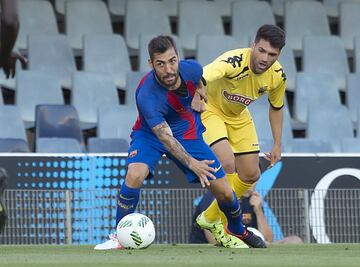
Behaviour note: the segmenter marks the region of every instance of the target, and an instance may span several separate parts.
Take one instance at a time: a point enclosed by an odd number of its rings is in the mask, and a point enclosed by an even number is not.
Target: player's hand
[[[4,72],[7,79],[10,77],[14,78],[16,71],[16,61],[19,60],[22,65],[23,68],[25,68],[27,63],[27,59],[19,53],[14,51],[10,54],[12,55],[8,58],[2,58],[2,60],[1,64]]]
[[[201,185],[204,189],[204,187],[210,186],[210,182],[209,182],[208,178],[215,180],[216,178],[213,174],[215,171],[216,170],[208,165],[210,165],[214,163],[214,160],[205,160],[199,161],[195,159],[194,158],[190,164],[189,168],[196,174],[200,181]]]
[[[208,98],[206,93],[206,89],[202,81],[200,81],[198,86],[197,87],[196,91],[200,96],[201,100],[204,100],[206,104],[208,102]]]
[[[249,202],[254,208],[254,210],[261,208],[262,199],[259,193],[254,191],[251,195],[250,200],[249,198]]]
[[[196,91],[195,93],[191,103],[191,108],[196,111],[201,113],[205,111],[205,105],[203,101],[202,102],[201,97]]]
[[[277,162],[281,160],[281,146],[279,145],[274,145],[271,152],[267,152],[263,154],[265,154],[265,158],[269,161],[269,165],[268,168],[270,168],[274,166]]]

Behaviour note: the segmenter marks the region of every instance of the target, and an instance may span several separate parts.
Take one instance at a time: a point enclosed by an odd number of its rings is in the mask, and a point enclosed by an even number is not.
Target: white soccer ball
[[[257,229],[252,227],[247,227],[247,230],[252,232],[254,234],[258,236],[265,242],[265,238],[263,234]]]
[[[150,218],[142,214],[138,213],[132,213],[127,215],[121,219],[117,226],[117,237],[120,243],[124,248],[128,248],[135,249],[145,248],[151,245],[155,238],[155,228],[153,223]]]

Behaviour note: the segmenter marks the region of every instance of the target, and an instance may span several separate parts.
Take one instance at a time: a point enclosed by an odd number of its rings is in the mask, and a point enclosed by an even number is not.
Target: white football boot
[[[113,233],[109,235],[109,240],[106,241],[95,246],[94,249],[95,250],[103,250],[120,249],[124,249],[123,245],[122,247],[118,240],[117,235],[116,233]]]

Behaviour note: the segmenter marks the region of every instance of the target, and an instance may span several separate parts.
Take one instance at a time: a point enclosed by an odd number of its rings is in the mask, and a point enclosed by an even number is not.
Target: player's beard
[[[171,89],[171,87],[175,86],[179,78],[179,73],[177,72],[174,74],[169,73],[163,76],[160,76],[155,70],[154,72],[158,81],[165,87],[169,89]],[[174,77],[173,81],[171,82],[167,82],[166,79],[170,77]]]

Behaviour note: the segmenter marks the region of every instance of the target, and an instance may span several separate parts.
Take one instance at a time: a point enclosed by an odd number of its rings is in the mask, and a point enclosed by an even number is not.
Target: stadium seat
[[[84,147],[84,142],[82,132],[80,127],[80,123],[77,111],[72,105],[38,105],[36,108],[35,140],[36,145],[39,138],[72,138],[77,140],[82,147]]]
[[[91,153],[123,153],[127,152],[129,148],[129,144],[128,141],[122,138],[97,138],[93,137],[88,139],[88,152]]]
[[[335,84],[335,77],[329,74],[323,73],[297,73],[296,82],[296,87],[294,103],[294,117],[302,123],[306,124],[308,120],[308,107],[313,104],[321,105],[324,104],[337,106],[341,104],[340,95],[338,90]]]
[[[360,73],[360,36],[358,36],[354,38],[355,42],[354,53],[354,65],[355,71],[356,73]]]
[[[128,1],[126,7],[126,12],[124,30],[125,39],[127,44],[130,49],[130,54],[133,54],[138,51],[140,44],[140,35],[143,34],[155,35],[164,34],[166,35],[171,34],[170,22],[164,4],[158,1],[138,0],[136,1]]]
[[[55,2],[55,7],[56,13],[57,11],[60,15],[64,15],[65,13],[65,6],[66,2],[75,1],[102,1],[100,0],[54,0]],[[122,1],[120,0],[114,0],[117,1]],[[127,0],[122,0],[125,1]]]
[[[330,29],[326,13],[322,3],[315,1],[291,1],[286,3],[285,8],[285,19],[284,23],[285,25],[286,39],[287,45],[293,49],[297,57],[300,51],[302,51],[303,47],[303,36],[330,36]],[[319,44],[319,48],[321,47]]]
[[[330,153],[335,152],[335,150],[331,142],[330,141],[318,140],[314,140],[306,138],[294,138],[292,145],[292,152],[295,153]]]
[[[17,78],[16,82],[17,84],[15,98],[15,103],[19,108],[21,116],[26,128],[30,128],[34,127],[35,117],[35,109],[36,105],[43,104],[64,104],[64,100],[63,97],[60,83],[57,78],[49,74],[39,71],[22,71],[17,74]]]
[[[179,2],[178,36],[182,45],[183,45],[185,56],[188,57],[195,56],[197,47],[196,46],[196,39],[198,34],[219,35],[224,35],[224,30],[221,15],[215,4],[210,2],[202,1],[191,2],[189,1]]]
[[[119,100],[116,87],[111,76],[103,74],[92,73],[86,72],[76,72],[73,76],[73,89],[71,98],[71,102],[77,110],[79,117],[81,129],[89,129],[93,128],[97,126],[97,111],[99,107],[113,105],[119,105]]]
[[[53,8],[50,2],[46,1],[32,0],[25,1],[18,1],[19,25],[20,25],[15,47],[25,52],[24,50],[27,50],[27,39],[29,35],[54,35],[59,33],[57,24],[56,19]]]
[[[296,76],[297,72],[295,59],[294,54],[292,50],[289,46],[286,45],[281,51],[281,53],[278,60],[282,66],[286,75],[286,90],[289,91],[294,92],[295,90],[295,86]]]
[[[97,137],[102,138],[121,138],[125,139],[129,144],[131,140],[130,138],[130,134],[137,118],[137,110],[133,109],[133,108],[121,105],[117,106],[111,106],[110,105],[99,108],[98,113],[98,122]]]
[[[0,105],[0,125],[2,125],[2,127],[0,127],[0,138],[3,139],[14,138],[23,140],[27,140],[24,123],[21,117],[20,111],[18,106],[8,105]]]
[[[216,5],[216,6],[219,11],[221,15],[222,16],[226,19],[231,17],[231,13],[232,7],[235,2],[240,2],[245,0],[213,0]],[[249,1],[258,1],[256,0],[246,0]]]
[[[296,1],[300,1],[298,0],[271,0],[271,3],[274,14],[275,15],[281,18],[282,17],[284,16],[285,10],[285,2]],[[309,1],[317,1],[315,0],[307,0]],[[305,1],[307,1],[306,0],[302,0]]]
[[[322,0],[323,4],[327,14],[330,19],[338,19],[341,12],[340,11],[340,7],[342,3],[349,2],[354,2],[358,0]]]
[[[311,139],[327,141],[332,142],[335,152],[341,152],[341,140],[345,138],[352,138],[354,137],[352,124],[349,110],[345,106],[341,105],[337,106],[331,105],[320,105],[316,104],[309,107],[308,125],[306,132],[306,137]]]
[[[108,12],[107,7],[104,2],[100,1],[72,1],[66,2],[65,13],[65,32],[68,38],[70,46],[73,48],[76,55],[81,55],[83,47],[83,36],[87,34],[109,35],[113,34],[112,26],[110,16]]]
[[[275,24],[275,19],[271,7],[269,3],[264,1],[242,1],[238,2],[234,2],[232,6],[232,36],[237,37],[244,36],[255,36],[258,28],[264,24]]]
[[[360,153],[360,138],[345,138],[343,139],[342,140],[342,144],[341,142],[342,148],[342,152],[353,153]]]
[[[131,71],[131,65],[126,44],[122,36],[113,34],[115,35],[84,35],[84,53],[83,57],[84,65],[84,70],[88,72],[106,73],[112,76],[115,83],[118,88],[125,89],[126,81],[126,73]]]
[[[356,36],[360,36],[360,30],[358,26],[359,24],[360,26],[360,2],[352,3],[348,3],[344,2],[346,3],[341,3],[340,7],[339,28],[339,32],[340,36],[344,43],[346,49],[352,51],[354,48],[354,37]]]
[[[166,11],[167,15],[171,17],[177,17],[179,13],[179,4],[180,2],[189,1],[193,1],[191,2],[198,1],[208,1],[206,0],[162,0],[162,1],[164,4]]]
[[[155,37],[156,37],[156,35],[142,34],[140,36],[140,44],[138,57],[139,59],[139,71],[142,72],[146,72],[150,70],[152,70],[151,69],[148,62],[149,56],[148,49],[148,45],[151,39]],[[182,46],[179,40],[176,35],[171,35],[171,36],[176,44],[177,49],[180,57],[180,59],[184,59],[184,55],[183,51]]]
[[[268,102],[266,95],[261,97],[249,106],[250,113],[254,121],[260,144],[260,146],[263,141],[264,150],[266,148],[265,144],[269,144],[268,140],[272,140],[272,133],[270,124],[269,119],[269,111],[270,105]],[[288,110],[286,106],[284,108],[283,132],[282,137],[282,150],[285,152],[291,152],[292,148],[292,143],[293,137],[291,125],[290,115]]]
[[[125,105],[132,107],[134,109],[136,109],[135,96],[136,90],[141,80],[147,73],[148,72],[128,72],[127,75],[126,84],[125,101]]]
[[[121,17],[123,18],[125,16],[125,12],[126,0],[108,0],[108,7],[110,14],[114,16]]]
[[[360,74],[349,74],[347,77],[347,85],[346,102],[347,106],[349,109],[351,114],[351,118],[354,123],[359,119],[357,116],[357,112],[360,107],[360,101],[359,103],[360,95],[360,90],[359,86],[360,82]]]
[[[36,152],[41,153],[83,153],[81,146],[77,140],[72,138],[58,138],[55,137],[51,138],[41,138],[37,139]]]
[[[249,36],[243,36],[241,41],[231,36],[219,35],[209,35],[199,34],[197,40],[197,47],[196,58],[199,63],[204,66],[210,63],[223,53],[227,51],[239,48],[248,47],[249,43]]]
[[[12,138],[0,138],[0,152],[3,153],[25,153],[30,152],[29,146],[27,142],[26,141],[22,139]]]
[[[336,78],[336,85],[340,90],[345,91],[346,85],[346,75],[350,72],[349,69],[346,52],[343,41],[337,36],[308,36],[304,38],[304,45],[303,66],[304,72],[315,72],[328,73]]]
[[[66,88],[71,88],[71,75],[76,69],[74,57],[71,49],[68,43],[67,38],[63,35],[37,35],[35,36],[29,36],[28,55],[28,69],[35,71],[42,71],[56,77],[60,80],[62,86]]]

